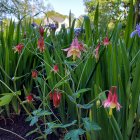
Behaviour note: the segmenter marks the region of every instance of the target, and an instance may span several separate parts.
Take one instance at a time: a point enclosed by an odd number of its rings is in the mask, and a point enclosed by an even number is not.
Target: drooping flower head
[[[81,42],[79,42],[79,47],[80,51],[86,51],[86,50],[83,43]]]
[[[117,87],[116,86],[112,86],[109,92],[108,97],[104,102],[103,100],[103,104],[104,108],[110,108],[109,113],[109,115],[112,115],[112,109],[116,108],[116,110],[120,111],[121,106],[118,101],[117,91]]]
[[[39,48],[40,52],[44,52],[45,51],[45,47],[44,38],[42,36],[38,41],[38,50]]]
[[[34,78],[34,79],[38,77],[38,71],[37,70],[33,70],[32,73],[32,78]]]
[[[52,91],[49,95],[50,100],[53,100],[53,94]]]
[[[23,44],[19,44],[12,49],[14,49],[14,53],[18,52],[19,55],[21,53],[23,48],[24,48]]]
[[[109,43],[109,38],[107,37],[105,37],[103,41],[103,44],[104,46],[108,46],[110,42]]]
[[[99,43],[96,48],[95,51],[95,56],[97,62],[99,58],[99,55],[100,43]]]
[[[84,47],[79,43],[77,37],[75,37],[72,42],[71,46],[68,48],[62,50],[67,51],[67,57],[69,57],[73,56],[73,60],[75,61],[76,57],[80,58],[81,56],[81,51],[84,51]]]
[[[55,74],[56,73],[59,71],[58,65],[54,65],[53,68],[52,72],[53,70]]]
[[[43,37],[44,35],[44,28],[41,26],[40,25],[39,30],[40,36]]]
[[[33,100],[33,96],[32,95],[28,95],[27,97],[26,95],[26,99],[28,103],[31,103]]]
[[[58,108],[60,104],[62,96],[62,95],[59,91],[56,90],[52,93],[50,93],[49,97],[50,95],[50,100],[53,100],[53,104],[55,108]]]
[[[140,36],[140,24],[138,25],[136,25],[136,30],[133,31],[130,36],[131,38],[135,36],[134,35],[138,34],[139,38]]]
[[[59,107],[61,99],[61,95],[62,97],[61,93],[60,93],[56,91],[55,91],[53,95],[53,104],[55,108]]]

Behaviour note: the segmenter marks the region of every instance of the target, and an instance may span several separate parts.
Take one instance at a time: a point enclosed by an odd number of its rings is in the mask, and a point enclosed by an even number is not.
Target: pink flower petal
[[[65,48],[67,49],[63,49],[63,51],[69,51],[71,49],[69,48]]]
[[[67,58],[68,57],[72,56],[72,53],[70,49],[67,54]]]
[[[79,58],[81,57],[81,53],[80,51],[77,55],[78,59]]]

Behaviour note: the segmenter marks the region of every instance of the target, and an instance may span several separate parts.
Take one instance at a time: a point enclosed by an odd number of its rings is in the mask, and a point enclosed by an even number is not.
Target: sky
[[[81,15],[85,14],[85,8],[83,2],[83,0],[47,0],[47,3],[50,3],[53,7],[55,11],[65,15],[69,15],[69,11],[71,10],[71,11],[75,16],[77,18]]]

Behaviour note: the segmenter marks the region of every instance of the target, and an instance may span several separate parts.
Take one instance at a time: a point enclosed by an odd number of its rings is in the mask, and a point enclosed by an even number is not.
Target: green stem
[[[43,98],[43,109],[45,110],[46,109],[45,106],[45,82],[44,80],[44,85]],[[46,126],[46,118],[44,114],[44,119],[45,127],[45,131],[47,127]],[[46,140],[47,138],[45,133],[44,135],[44,139]]]
[[[21,136],[16,133],[6,129],[0,127],[0,130],[5,131],[14,135],[23,140],[27,140],[25,139]]]
[[[24,105],[23,103],[17,94],[12,90],[7,86],[9,85],[7,85],[2,81],[0,79],[0,82],[12,93],[15,97],[16,95],[16,97],[24,109],[26,113],[30,116],[32,116],[30,112],[28,110]],[[40,129],[41,128],[37,125],[39,124],[36,124],[37,127],[40,132],[41,135],[44,136]]]
[[[135,61],[135,60],[139,54],[140,52],[140,50],[139,50],[130,63],[130,66],[132,66]]]
[[[112,127],[112,128],[117,140],[123,140],[123,136],[122,135],[118,124],[116,120],[113,115],[113,113],[109,118],[110,123]],[[107,115],[108,115],[108,111],[106,110]]]
[[[21,100],[16,93],[17,92],[15,92],[8,87],[4,82],[0,80],[1,83],[10,91],[11,91],[14,96],[16,96],[16,97],[19,101],[22,106],[25,110],[28,115],[31,115],[29,111],[28,111],[24,105]]]
[[[78,125],[80,129],[81,126],[81,109],[77,107],[76,108],[76,109],[78,117]]]
[[[78,91],[82,78],[86,67],[88,62],[88,58],[89,59],[91,55],[88,55],[88,57],[83,69],[81,74],[80,79],[78,83],[77,90],[75,91]]]
[[[98,96],[89,102],[88,104],[90,104],[98,99],[99,99],[99,97],[104,94],[105,94],[106,91],[110,92],[108,91],[110,90],[106,90],[102,92],[101,92]]]

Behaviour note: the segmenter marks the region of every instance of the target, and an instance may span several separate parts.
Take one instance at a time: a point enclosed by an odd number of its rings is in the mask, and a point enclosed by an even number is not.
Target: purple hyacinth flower
[[[83,29],[81,28],[75,28],[74,31],[75,35],[78,36],[83,32]]]
[[[52,30],[56,30],[58,28],[58,24],[49,24],[49,28]]]
[[[133,31],[130,36],[131,38],[134,37],[135,33],[136,35],[137,33],[140,38],[140,24],[138,25],[136,25],[136,30]]]

